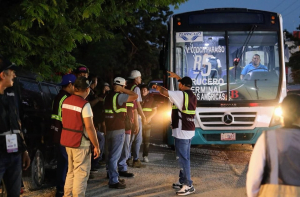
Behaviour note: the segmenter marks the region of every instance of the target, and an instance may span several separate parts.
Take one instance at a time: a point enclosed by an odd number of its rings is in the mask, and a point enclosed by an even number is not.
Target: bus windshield
[[[229,32],[222,31],[218,32],[214,31],[200,31],[198,32],[176,32],[176,52],[175,61],[176,59],[175,70],[179,76],[187,76],[191,77],[194,83],[192,89],[198,101],[238,101],[236,100],[251,101],[274,100],[277,98],[280,84],[280,69],[278,44],[279,40],[277,31],[227,31]]]

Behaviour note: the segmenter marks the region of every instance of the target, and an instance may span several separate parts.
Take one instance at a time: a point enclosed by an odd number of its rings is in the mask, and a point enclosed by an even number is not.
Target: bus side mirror
[[[164,49],[163,48],[160,52],[159,59],[160,70],[164,70],[165,68],[165,57],[164,59],[165,55]]]

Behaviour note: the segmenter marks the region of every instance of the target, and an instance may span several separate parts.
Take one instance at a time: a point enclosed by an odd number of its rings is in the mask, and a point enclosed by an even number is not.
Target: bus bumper
[[[256,128],[252,130],[222,130],[224,131],[216,130],[209,130],[211,131],[205,130],[205,131],[200,128],[196,128],[195,131],[195,135],[192,140],[192,145],[211,144],[255,144],[258,138],[261,134],[263,131],[268,130],[279,128],[281,126],[276,126],[274,127],[262,127]],[[236,140],[221,140],[221,133],[235,133]],[[167,133],[168,137],[167,136],[168,141],[168,145],[174,145],[174,138],[172,135],[172,131],[170,128]]]

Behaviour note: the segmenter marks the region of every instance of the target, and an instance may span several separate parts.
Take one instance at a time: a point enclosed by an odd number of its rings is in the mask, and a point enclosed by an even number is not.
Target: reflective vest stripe
[[[105,109],[105,113],[113,113],[113,110]]]
[[[187,110],[182,110],[183,113],[188,114],[195,114],[195,110],[188,110],[189,97],[187,93],[185,92],[184,91],[185,101],[184,105],[185,103],[185,109]]]
[[[116,93],[113,98],[113,110],[111,109],[105,109],[105,113],[114,113],[113,111],[115,111],[115,113],[125,112],[127,112],[127,109],[125,108],[119,108],[118,110],[117,106],[117,102],[116,104],[117,100],[117,96],[120,94],[118,93]]]
[[[52,119],[56,119],[57,120],[62,121],[62,117],[54,114],[52,114],[51,117]]]
[[[132,103],[126,103],[126,106],[129,107],[134,107],[134,104]]]
[[[82,112],[82,108],[77,106],[67,104],[63,104],[62,107],[63,108],[71,110],[76,111],[81,113]]]
[[[152,110],[152,108],[142,108],[143,111],[146,111],[151,112]]]
[[[67,95],[64,95],[61,99],[59,103],[58,112],[57,116],[56,114],[52,114],[51,117],[52,119],[56,119],[57,120],[62,121],[62,117],[60,116],[62,116],[61,111],[62,113],[62,105],[63,101],[67,98]]]
[[[174,105],[173,104],[172,109],[178,109],[176,105]]]
[[[131,91],[133,91],[136,86],[137,85],[133,85],[131,88]]]

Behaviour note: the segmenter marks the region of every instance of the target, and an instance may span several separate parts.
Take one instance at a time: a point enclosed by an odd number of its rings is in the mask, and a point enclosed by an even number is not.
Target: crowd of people
[[[101,91],[97,91],[98,80],[97,76],[90,74],[88,67],[80,66],[71,74],[64,75],[60,84],[61,90],[55,98],[53,104],[51,131],[53,135],[53,141],[56,145],[57,159],[56,196],[85,196],[88,179],[104,165],[107,172],[108,186],[113,189],[126,189],[126,181],[119,177],[134,177],[134,173],[128,172],[128,166],[139,168],[143,166],[141,160],[145,163],[149,162],[149,141],[151,130],[151,122],[157,111],[156,103],[149,93],[149,87],[142,84],[142,76],[139,70],[132,70],[127,80],[121,77],[116,77],[111,85],[105,82]],[[292,197],[300,195],[299,169],[300,161],[297,156],[300,150],[299,142],[300,136],[299,128],[300,122],[300,97],[296,95],[289,95],[282,101],[283,119],[283,128],[263,133],[258,140],[251,157],[247,179],[247,196],[273,196],[278,193],[283,194],[289,193]],[[14,93],[8,88],[13,86],[17,66],[0,56],[0,125],[0,181],[4,179],[8,196],[20,196],[22,169],[26,170],[30,165],[30,159],[21,129],[18,108],[14,103]],[[193,84],[191,77],[181,77],[172,72],[168,72],[170,77],[178,80],[179,91],[171,91],[159,85],[152,85],[162,95],[169,98],[173,104],[171,117],[172,121],[172,135],[175,141],[175,149],[180,168],[178,181],[172,185],[178,195],[188,195],[196,192],[191,178],[190,161],[190,153],[191,141],[195,134],[195,112],[197,104],[197,100],[191,89]],[[143,142],[143,157],[140,161],[139,154]]]

